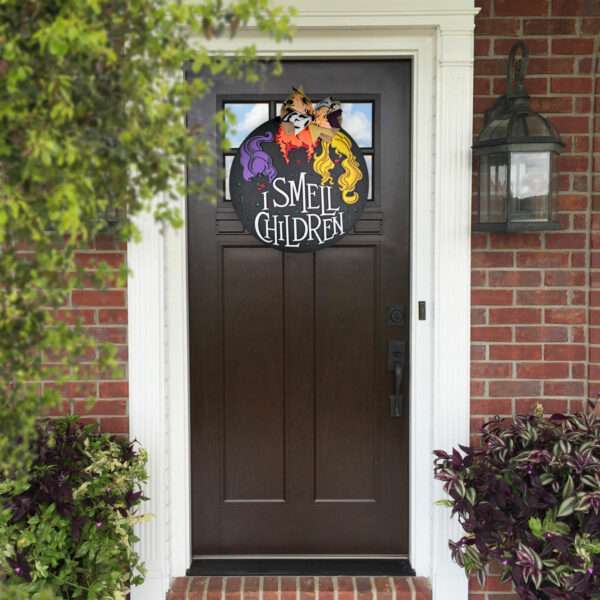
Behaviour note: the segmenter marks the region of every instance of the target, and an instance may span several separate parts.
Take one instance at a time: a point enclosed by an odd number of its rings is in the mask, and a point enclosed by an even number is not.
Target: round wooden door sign
[[[335,243],[353,228],[365,205],[369,188],[367,166],[358,145],[341,126],[341,104],[331,98],[326,98],[315,105],[299,90],[294,88],[293,93],[282,106],[280,116],[265,122],[248,135],[241,145],[231,167],[230,178],[230,193],[235,210],[246,230],[265,244],[285,251],[314,251]]]

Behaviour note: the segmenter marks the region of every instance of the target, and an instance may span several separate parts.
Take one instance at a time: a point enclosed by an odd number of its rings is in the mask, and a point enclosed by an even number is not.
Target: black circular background
[[[270,184],[266,175],[257,175],[249,181],[244,181],[239,149],[232,164],[229,181],[231,198],[236,212],[246,230],[260,240],[255,230],[254,221],[256,216],[263,208],[262,186]],[[339,207],[343,215],[344,232],[350,232],[359,218],[366,204],[369,184],[367,167],[361,150],[348,132],[341,129],[352,142],[352,151],[359,164],[363,177],[356,185],[355,190],[359,196],[358,202],[349,205],[344,202],[337,183],[339,177],[344,171],[340,162],[330,171],[334,181],[331,185],[332,208]],[[312,169],[312,161],[319,152],[320,142],[316,147],[312,159],[308,161],[305,147],[289,150],[289,164],[286,163],[277,142],[262,142],[261,147],[270,157],[277,172],[277,176],[294,180],[301,171],[307,171],[306,182],[321,185],[321,177]],[[272,247],[287,251],[308,252],[334,244],[344,235],[338,235],[330,240],[320,243],[316,240],[303,240],[297,248],[287,248],[282,245],[268,244]],[[251,137],[271,132],[274,140],[282,120],[277,117],[262,124],[248,135],[240,147]],[[269,214],[301,216],[299,205],[293,207],[279,208],[269,207]],[[330,146],[330,155],[332,159],[337,158],[335,150]]]

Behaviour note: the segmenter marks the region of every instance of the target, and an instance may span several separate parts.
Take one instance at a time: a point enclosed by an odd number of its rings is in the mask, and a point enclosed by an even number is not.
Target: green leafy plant
[[[135,216],[149,210],[159,222],[176,226],[181,223],[177,199],[184,191],[183,170],[191,161],[208,167],[214,164],[213,143],[217,129],[227,127],[226,115],[221,114],[210,129],[188,129],[184,120],[193,100],[205,94],[216,75],[256,81],[262,72],[253,47],[243,47],[227,56],[209,51],[208,39],[222,35],[231,35],[252,22],[259,31],[282,41],[290,36],[290,11],[281,7],[271,7],[268,0],[200,0],[194,3],[177,0],[1,0],[0,5],[0,477],[27,472],[27,450],[37,415],[60,400],[60,385],[40,387],[38,381],[64,382],[111,374],[115,364],[112,348],[88,336],[80,324],[59,309],[68,304],[71,292],[80,287],[120,286],[127,270],[113,271],[103,264],[89,271],[77,262],[76,250],[94,247],[96,237],[108,230],[120,242],[136,238]],[[214,180],[208,177],[198,184],[198,192],[206,198],[215,193]],[[96,360],[94,369],[81,370],[79,358],[91,352]],[[202,74],[187,82],[182,75],[184,66]]]
[[[136,540],[133,525],[145,517],[135,512],[142,499],[142,485],[146,478],[146,453],[135,444],[95,432],[94,426],[81,426],[74,417],[40,423],[34,444],[32,469],[25,480],[4,480],[0,486],[0,570],[19,593],[27,594],[29,598],[51,593],[62,599],[124,598],[129,586],[142,581],[143,570],[133,546]]]
[[[483,585],[488,564],[493,560],[501,564],[503,580],[513,582],[520,597],[529,600],[544,599],[587,600],[600,598],[600,418],[592,414],[554,415],[548,420],[539,415],[517,417],[510,422],[497,419],[483,426],[481,447],[461,447],[449,453],[441,450],[435,452],[435,477],[444,483],[444,488],[450,498],[439,503],[451,507],[453,515],[457,515],[465,533],[461,539],[449,542],[453,558],[469,574],[475,573]]]

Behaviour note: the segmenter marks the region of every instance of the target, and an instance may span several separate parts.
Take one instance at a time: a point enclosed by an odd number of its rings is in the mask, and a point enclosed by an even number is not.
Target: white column
[[[460,443],[467,444],[469,437],[469,407],[470,281],[471,172],[473,51],[473,31],[441,29],[439,37],[438,60],[436,150],[436,180],[434,230],[435,291],[434,322],[435,381],[434,394],[433,435],[434,448],[447,449]],[[461,569],[452,562],[447,542],[449,538],[455,539],[461,535],[460,529],[455,521],[450,521],[448,509],[438,507],[434,510],[433,555],[433,580],[434,600],[468,600],[467,579]],[[436,482],[434,488],[437,498],[444,497],[441,488]]]
[[[146,566],[147,574],[145,583],[132,591],[132,600],[164,600],[169,586],[169,548],[168,475],[168,426],[165,391],[164,370],[165,349],[164,272],[165,261],[164,238],[152,215],[145,213],[136,219],[143,242],[128,244],[128,265],[132,272],[128,279],[129,342],[130,437],[139,441],[149,453],[148,473],[149,479],[145,492],[150,499],[141,506],[144,513],[151,514],[153,518],[137,527],[137,533],[141,540],[138,545],[138,551]]]

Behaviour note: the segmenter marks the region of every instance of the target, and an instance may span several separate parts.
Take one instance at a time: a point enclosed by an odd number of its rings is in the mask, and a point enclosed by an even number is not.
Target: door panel
[[[216,204],[191,197],[188,204],[193,554],[407,554],[408,535],[408,398],[402,417],[391,417],[389,396],[393,388],[393,375],[388,368],[388,341],[408,339],[410,216],[410,61],[286,61],[282,76],[255,86],[237,82],[218,82],[212,93],[195,104],[189,123],[206,123],[224,103],[232,103],[246,127],[252,110],[264,120],[288,94],[292,85],[301,85],[314,100],[332,94],[345,102],[344,127],[350,130],[372,164],[372,196],[355,230],[336,245],[313,253],[285,253],[266,247],[244,232],[224,189]],[[404,322],[392,325],[387,318],[391,305],[404,306]],[[404,377],[403,392],[408,395],[408,377]],[[191,168],[189,178],[203,177]],[[231,137],[235,144],[246,130]]]

